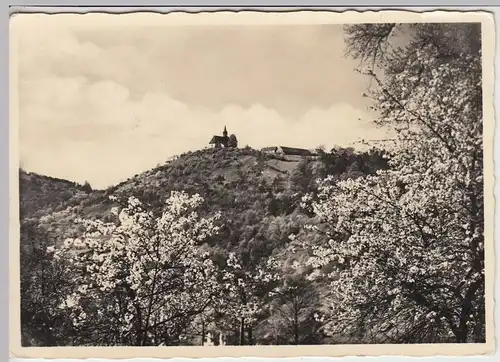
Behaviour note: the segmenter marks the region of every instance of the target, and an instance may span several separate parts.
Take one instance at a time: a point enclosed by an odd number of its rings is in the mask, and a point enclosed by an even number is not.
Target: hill
[[[171,191],[185,190],[189,193],[198,193],[206,200],[201,212],[208,215],[221,210],[224,229],[221,237],[222,243],[234,246],[247,243],[251,239],[259,245],[254,245],[250,248],[255,251],[266,249],[261,245],[268,236],[263,235],[262,225],[292,213],[296,208],[299,197],[293,193],[292,174],[300,162],[296,160],[290,161],[270,156],[249,148],[241,149],[229,148],[200,150],[181,155],[175,160],[133,177],[117,185],[104,190],[84,191],[82,187],[71,182],[38,175],[20,172],[21,186],[20,195],[23,211],[23,219],[36,219],[39,225],[53,237],[56,243],[67,237],[75,236],[79,231],[74,222],[77,217],[108,220],[111,208],[116,205],[108,199],[111,194],[123,200],[133,195],[150,206],[155,212],[160,212]],[[285,239],[288,234],[280,236],[272,242],[278,243]],[[267,249],[274,248],[271,242]]]
[[[221,212],[223,229],[217,240],[218,245],[226,249],[238,248],[244,258],[250,263],[256,262],[252,258],[260,258],[286,242],[289,234],[296,231],[309,217],[299,207],[300,198],[306,193],[314,191],[316,179],[332,173],[340,178],[351,177],[373,172],[379,167],[385,167],[385,160],[375,151],[357,154],[351,149],[341,149],[321,153],[318,159],[288,159],[282,156],[268,154],[246,147],[247,148],[206,149],[186,153],[153,169],[136,175],[121,183],[104,190],[94,190],[72,182],[20,171],[21,219],[30,219],[44,229],[55,244],[80,232],[74,220],[78,218],[101,219],[108,222],[111,217],[110,209],[115,205],[109,198],[111,194],[123,200],[133,195],[149,206],[156,213],[160,212],[171,191],[183,191],[200,194],[205,200],[201,213],[205,215]]]
[[[20,209],[21,218],[25,218],[35,216],[39,216],[46,212],[50,212],[63,210],[68,205],[64,204],[69,200],[76,197],[87,195],[91,190],[90,185],[81,185],[77,183],[66,180],[24,171],[25,170],[19,169]]]
[[[281,156],[267,154],[248,148],[208,149],[185,153],[175,159],[104,190],[92,190],[68,181],[20,172],[22,213],[21,223],[23,312],[25,316],[24,327],[30,330],[26,335],[34,335],[33,330],[39,327],[34,318],[54,298],[49,295],[42,299],[43,293],[49,293],[50,280],[46,280],[46,274],[63,275],[64,271],[46,259],[44,250],[49,246],[63,242],[65,238],[79,236],[82,231],[81,226],[74,221],[78,218],[112,220],[111,208],[118,205],[108,197],[114,195],[121,201],[135,195],[156,214],[160,213],[171,191],[183,191],[200,194],[205,201],[200,210],[201,216],[208,216],[220,211],[220,233],[208,241],[215,258],[226,257],[231,251],[237,255],[244,269],[253,270],[271,255],[279,258],[292,274],[307,276],[311,271],[305,267],[299,269],[290,267],[307,256],[303,253],[290,253],[289,235],[298,233],[306,223],[318,223],[314,218],[300,207],[301,198],[305,193],[314,192],[317,178],[322,178],[329,174],[341,178],[355,177],[385,166],[385,160],[376,152],[358,154],[348,149],[333,150],[328,153],[321,153],[318,159],[287,160]],[[65,339],[64,333],[59,337],[52,335],[50,341],[42,340],[48,336],[43,328],[35,340],[26,343],[52,344]],[[37,278],[42,278],[45,290],[39,290]],[[324,236],[317,234],[312,242],[320,242]],[[58,284],[54,282],[52,293],[57,293]],[[318,283],[316,288],[320,293],[325,287]],[[265,343],[266,337],[260,336],[261,343]],[[232,336],[239,334],[236,328]]]

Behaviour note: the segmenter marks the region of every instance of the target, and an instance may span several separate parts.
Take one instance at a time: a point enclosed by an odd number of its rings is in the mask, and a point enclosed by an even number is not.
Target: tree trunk
[[[126,288],[127,295],[131,301],[132,304],[136,312],[135,320],[134,324],[135,334],[135,345],[138,346],[144,345],[145,340],[144,335],[148,332],[146,328],[143,328],[143,318],[141,309],[139,304],[135,300],[136,295],[134,289],[133,291],[128,285]]]
[[[204,319],[202,319],[202,324],[201,341],[201,346],[203,346],[205,341],[205,326]]]
[[[295,322],[294,329],[294,344],[297,345],[299,344],[299,331],[298,324],[299,323]]]
[[[481,308],[480,309],[477,313],[477,319],[474,332],[474,339],[475,343],[484,343],[485,341],[485,327],[484,329],[485,323],[485,317],[484,310],[485,309]]]
[[[244,345],[245,343],[245,334],[244,336],[245,330],[245,322],[243,317],[242,316],[240,323],[240,345]]]
[[[457,343],[467,343],[469,328],[467,324],[473,311],[473,306],[472,302],[475,295],[478,289],[484,280],[479,279],[471,284],[464,298],[460,315],[460,319],[458,331],[456,335],[456,339]]]
[[[294,344],[297,345],[299,344],[299,329],[298,314],[298,310],[299,309],[295,308],[294,315]]]
[[[252,325],[249,325],[247,329],[248,345],[253,345],[253,330]]]
[[[467,323],[469,319],[469,314],[471,311],[471,307],[470,303],[467,301],[463,303],[465,304],[462,308],[458,329],[458,333],[456,335],[456,342],[459,343],[465,343],[467,342],[468,332],[468,327]]]
[[[459,333],[455,336],[456,342],[457,343],[467,343],[467,337],[468,331],[466,326],[462,325],[462,321],[460,324],[460,326]]]

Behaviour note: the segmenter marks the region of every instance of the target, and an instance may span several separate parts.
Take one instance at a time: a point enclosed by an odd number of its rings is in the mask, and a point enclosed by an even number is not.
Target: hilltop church
[[[220,148],[222,147],[227,148],[229,140],[228,133],[225,125],[224,127],[223,136],[219,136],[215,135],[213,136],[209,143],[212,147],[216,148]]]

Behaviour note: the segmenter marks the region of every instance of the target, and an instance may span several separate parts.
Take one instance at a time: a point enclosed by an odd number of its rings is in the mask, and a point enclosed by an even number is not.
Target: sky
[[[89,27],[89,17],[76,16],[70,21],[60,21],[57,14],[37,19],[22,19],[16,23],[19,115],[20,165],[26,170],[82,183],[87,181],[95,188],[105,188],[165,162],[169,157],[188,151],[206,147],[212,136],[221,134],[224,126],[236,136],[241,147],[248,145],[254,148],[279,145],[312,148],[319,146],[352,146],[362,139],[381,139],[386,132],[376,127],[366,99],[362,97],[370,80],[354,71],[358,62],[345,56],[344,34],[340,25],[191,25],[187,26],[133,25],[114,21],[111,26],[101,22]]]

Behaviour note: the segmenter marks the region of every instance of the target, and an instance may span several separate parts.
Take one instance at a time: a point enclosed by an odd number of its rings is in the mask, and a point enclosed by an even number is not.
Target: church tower
[[[209,143],[210,144],[214,146],[212,147],[218,148],[222,146],[226,148],[228,145],[229,139],[227,129],[224,125],[223,136],[218,136],[214,135]]]

